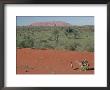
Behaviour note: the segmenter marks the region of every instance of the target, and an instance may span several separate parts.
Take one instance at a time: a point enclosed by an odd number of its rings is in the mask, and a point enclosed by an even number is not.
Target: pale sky
[[[94,16],[17,16],[16,19],[17,26],[22,26],[29,25],[35,22],[39,22],[54,21],[63,21],[67,23],[69,23],[73,25],[94,25]]]

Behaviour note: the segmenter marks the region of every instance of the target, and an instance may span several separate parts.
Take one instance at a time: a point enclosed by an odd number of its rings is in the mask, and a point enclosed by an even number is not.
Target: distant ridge
[[[29,25],[32,26],[71,26],[71,24],[61,21],[50,21],[46,22],[35,22]]]

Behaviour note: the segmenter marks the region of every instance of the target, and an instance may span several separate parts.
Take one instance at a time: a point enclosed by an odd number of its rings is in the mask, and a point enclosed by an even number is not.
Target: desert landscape
[[[91,68],[95,67],[94,66],[94,61],[93,63],[94,58],[94,54],[89,52],[85,52],[81,53],[79,52],[65,51],[61,51],[55,50],[57,51],[51,50],[42,50],[26,48],[24,49],[17,49],[17,74],[93,74],[94,72],[94,70],[82,71],[80,71],[78,63],[79,62],[85,58],[89,61],[90,67]],[[73,69],[71,66],[71,61],[73,65]]]
[[[28,25],[23,26],[25,25],[19,26],[17,24],[16,31],[16,74],[94,74],[94,69],[95,71],[94,64],[94,25],[73,25],[70,23],[62,21],[45,21],[43,22],[34,22]]]

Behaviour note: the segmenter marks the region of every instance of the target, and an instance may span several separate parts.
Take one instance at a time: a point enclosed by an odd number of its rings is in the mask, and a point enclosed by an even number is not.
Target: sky
[[[16,22],[17,26],[22,26],[29,25],[35,22],[40,22],[55,21],[63,21],[67,23],[69,23],[73,25],[81,25],[79,26],[84,25],[94,25],[94,16],[17,16],[16,18]]]

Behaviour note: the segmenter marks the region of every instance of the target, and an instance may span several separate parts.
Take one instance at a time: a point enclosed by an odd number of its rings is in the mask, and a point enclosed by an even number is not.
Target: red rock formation
[[[52,21],[50,22],[36,22],[31,24],[30,26],[71,26],[69,25],[71,24],[60,21]]]

